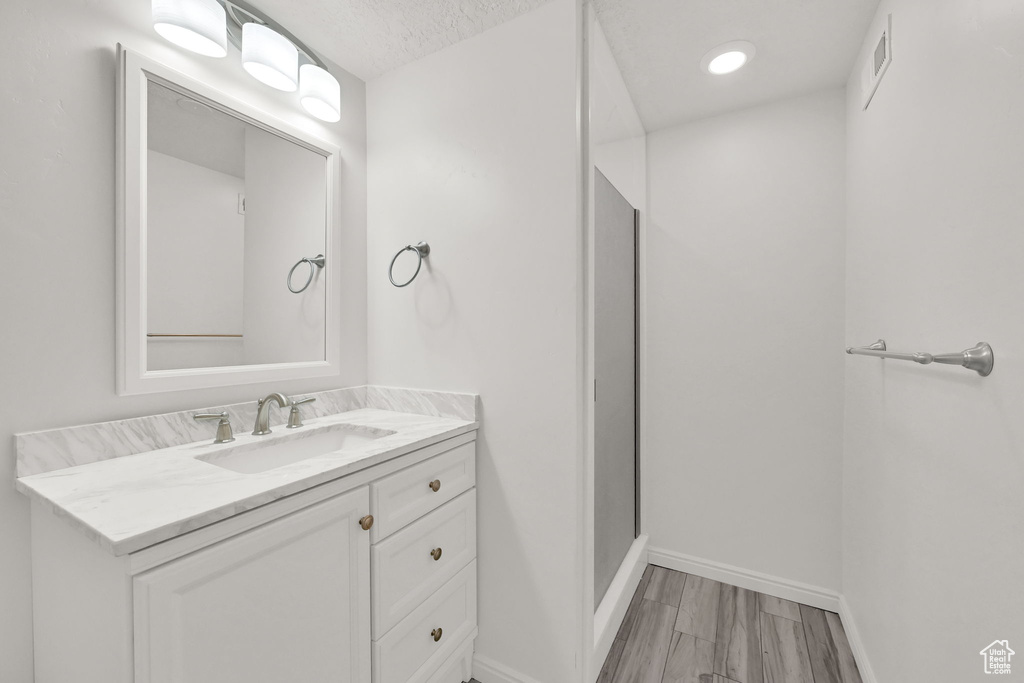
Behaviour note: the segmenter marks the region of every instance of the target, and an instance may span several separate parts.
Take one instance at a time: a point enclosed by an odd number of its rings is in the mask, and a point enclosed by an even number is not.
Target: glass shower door
[[[603,174],[595,169],[595,311],[594,315],[595,379],[595,498],[594,583],[595,607],[600,604],[637,534],[637,444],[636,243],[636,211]]]

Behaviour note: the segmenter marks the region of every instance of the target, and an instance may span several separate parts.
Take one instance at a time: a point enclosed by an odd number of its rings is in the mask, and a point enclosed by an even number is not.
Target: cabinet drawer
[[[447,502],[455,498],[475,485],[475,441],[457,447],[449,451],[389,476],[371,485],[371,510],[375,520],[371,533],[371,542],[377,542]]]
[[[399,531],[372,548],[373,586],[373,633],[375,638],[380,638],[427,598],[476,557],[476,491],[472,489]]]
[[[475,559],[382,638],[373,643],[373,683],[424,683],[444,661],[474,633],[476,626],[476,564]],[[441,637],[435,641],[435,632]]]

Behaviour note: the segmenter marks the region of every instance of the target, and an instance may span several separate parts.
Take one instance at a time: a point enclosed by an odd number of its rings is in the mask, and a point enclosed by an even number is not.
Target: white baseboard
[[[868,659],[857,625],[845,596],[840,596],[838,613],[859,670],[863,683],[877,683],[877,679]]]
[[[619,628],[648,563],[648,535],[642,534],[639,538],[635,539],[594,615],[594,646],[591,658],[591,679],[596,680],[607,657]]]
[[[659,548],[650,548],[648,552],[648,563],[722,582],[833,612],[839,612],[840,598],[838,592],[709,560],[698,558]]]
[[[539,681],[478,653],[473,654],[473,677],[482,683],[540,683]]]

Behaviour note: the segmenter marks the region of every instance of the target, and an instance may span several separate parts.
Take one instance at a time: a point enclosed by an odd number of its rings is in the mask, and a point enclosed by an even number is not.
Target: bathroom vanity
[[[365,683],[458,683],[469,680],[476,624],[475,420],[364,407],[312,418],[295,430],[276,425],[270,435],[254,436],[239,423],[236,441],[214,445],[210,439],[113,457],[37,472],[49,446],[66,460],[76,444],[94,457],[104,428],[115,441],[141,443],[140,430],[163,430],[186,417],[186,413],[19,436],[19,489],[32,499],[33,590],[36,681],[62,683],[220,683],[351,681]]]
[[[476,627],[476,512],[475,453],[477,396],[370,386],[293,397],[277,393],[245,403],[16,436],[18,490],[31,499],[35,676],[40,683],[459,683],[470,679]],[[208,84],[119,46],[118,55],[117,387],[123,396],[339,375],[342,286],[338,186],[341,162],[339,147]]]

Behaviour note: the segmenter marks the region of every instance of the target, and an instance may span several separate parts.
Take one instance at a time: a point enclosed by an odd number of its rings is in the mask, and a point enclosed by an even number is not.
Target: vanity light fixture
[[[706,53],[701,61],[702,70],[713,75],[724,75],[735,72],[747,64],[756,55],[756,47],[748,41],[733,41],[718,46]]]
[[[242,65],[249,74],[266,85],[285,92],[294,92],[298,86],[298,50],[288,39],[267,26],[252,22],[243,25],[242,51]]]
[[[243,66],[248,73],[266,85],[285,92],[299,91],[300,103],[307,113],[325,122],[340,121],[340,84],[329,72],[325,63],[309,48],[276,22],[243,0],[152,0],[154,29],[163,37],[179,46],[206,56],[223,57],[227,52],[226,45],[228,41],[241,50]]]
[[[314,64],[304,64],[299,68],[300,78],[300,101],[304,109],[314,117],[327,122],[335,122],[340,120],[340,86],[337,80],[327,71]]]
[[[227,55],[226,10],[215,0],[152,0],[152,14],[154,28],[158,34],[176,45],[205,56],[221,58]]]

